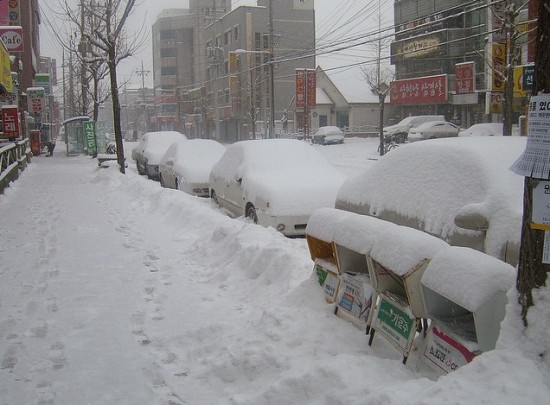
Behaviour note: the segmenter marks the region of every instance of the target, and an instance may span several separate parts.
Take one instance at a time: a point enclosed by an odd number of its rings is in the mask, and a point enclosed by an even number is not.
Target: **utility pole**
[[[273,1],[269,0],[268,8],[269,18],[269,83],[270,105],[269,129],[268,138],[273,139],[275,136],[275,108],[274,79],[274,37],[273,14]]]
[[[146,124],[146,131],[150,131],[149,123],[149,119],[147,109],[147,107],[145,89],[145,78],[149,73],[149,71],[144,70],[143,60],[141,66],[141,70],[137,70],[136,72],[140,77],[141,75],[142,83],[141,91],[142,93],[142,100],[144,109],[142,117],[145,116]]]
[[[550,230],[532,229],[532,220],[534,188],[542,181],[526,175],[524,183],[524,197],[522,231],[517,281],[518,299],[522,309],[523,324],[527,327],[527,313],[529,308],[535,304],[532,290],[541,287],[546,284],[550,266],[544,258],[544,249],[550,242]],[[548,44],[550,40],[550,5],[548,0],[540,0],[537,27],[534,82],[532,96],[550,94],[550,55]]]
[[[505,90],[503,104],[503,135],[508,136],[512,136],[513,106],[514,80],[514,68],[517,63],[517,54],[516,43],[519,33],[519,31],[516,25],[516,19],[520,10],[517,10],[514,1],[508,0],[504,10],[504,15],[503,28],[505,32],[506,40],[506,55],[505,82]]]

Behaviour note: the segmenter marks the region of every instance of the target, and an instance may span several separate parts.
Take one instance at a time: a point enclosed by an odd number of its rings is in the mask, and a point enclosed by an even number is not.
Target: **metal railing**
[[[23,171],[31,160],[32,153],[31,152],[29,139],[24,139],[13,142],[0,142],[0,194],[3,194],[5,188],[9,186],[9,183],[16,180],[19,176],[20,172]]]

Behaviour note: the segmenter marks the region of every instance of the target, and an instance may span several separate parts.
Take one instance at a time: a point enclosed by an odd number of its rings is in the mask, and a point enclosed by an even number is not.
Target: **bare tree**
[[[130,56],[141,48],[144,42],[144,28],[130,36],[126,32],[125,25],[135,5],[136,0],[79,0],[79,11],[74,10],[69,3],[69,0],[61,0],[61,11],[55,13],[62,17],[69,27],[65,32],[79,32],[81,36],[79,46],[74,43],[67,43],[60,33],[54,32],[60,42],[68,51],[78,55],[82,63],[87,65],[88,76],[82,74],[82,100],[85,100],[85,93],[91,94],[94,106],[94,119],[97,120],[100,104],[110,96],[113,104],[113,116],[117,154],[117,159],[121,173],[125,173],[125,165],[123,141],[121,126],[120,101],[118,91],[117,66],[119,62]],[[108,74],[110,79],[110,90],[105,96],[101,91],[101,82]],[[89,83],[93,83],[92,90],[89,89]]]
[[[388,48],[391,40],[389,37],[382,37],[381,31],[382,17],[379,3],[378,15],[379,37],[372,45],[376,54],[375,65],[361,65],[360,67],[364,78],[370,88],[372,93],[378,96],[379,102],[379,139],[380,143],[379,150],[380,156],[383,156],[385,152],[385,141],[383,132],[384,118],[384,112],[385,100],[390,88],[390,83],[394,77],[394,73],[390,70],[389,66],[382,66],[382,54],[384,50]]]

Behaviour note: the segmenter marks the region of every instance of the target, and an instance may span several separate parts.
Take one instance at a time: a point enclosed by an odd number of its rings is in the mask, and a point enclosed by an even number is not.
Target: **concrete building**
[[[396,80],[392,83],[390,91],[390,103],[396,107],[396,120],[409,115],[442,114],[449,120],[464,127],[480,122],[498,121],[500,117],[503,91],[503,68],[506,64],[506,38],[501,28],[505,3],[481,0],[476,2],[465,2],[458,0],[399,0],[394,3],[395,40],[391,46],[391,62],[395,67]],[[522,67],[519,75],[527,77],[529,73],[529,63],[533,62],[527,51],[527,34],[518,40],[517,57],[514,64]],[[517,115],[521,114],[523,106],[526,102],[525,89],[518,90]],[[527,9],[516,21],[527,20]],[[524,29],[518,23],[518,29]]]
[[[167,9],[160,13],[152,27],[153,69],[153,74],[156,110],[154,115],[156,122],[155,129],[173,129],[185,132],[186,115],[183,103],[184,93],[206,80],[206,51],[204,45],[204,27],[226,12],[231,4],[230,0],[190,0],[189,9]]]
[[[283,116],[295,115],[291,109],[294,103],[296,69],[315,69],[315,16],[313,0],[280,0],[275,2],[271,8],[271,14],[268,0],[259,0],[257,6],[242,6],[232,10],[214,21],[204,29],[205,47],[208,57],[206,88],[207,98],[206,103],[208,111],[206,116],[209,135],[228,142],[261,136],[266,137],[272,109],[274,109],[275,135],[283,131]],[[272,80],[274,92],[270,92]],[[273,63],[269,62],[272,53]],[[273,66],[274,76],[270,75]]]

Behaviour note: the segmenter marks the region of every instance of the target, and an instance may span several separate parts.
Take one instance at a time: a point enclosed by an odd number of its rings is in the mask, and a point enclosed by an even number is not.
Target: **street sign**
[[[8,106],[3,106],[1,111],[3,132],[5,137],[10,138],[15,138],[19,137],[19,126],[18,107],[13,105],[6,105]]]

